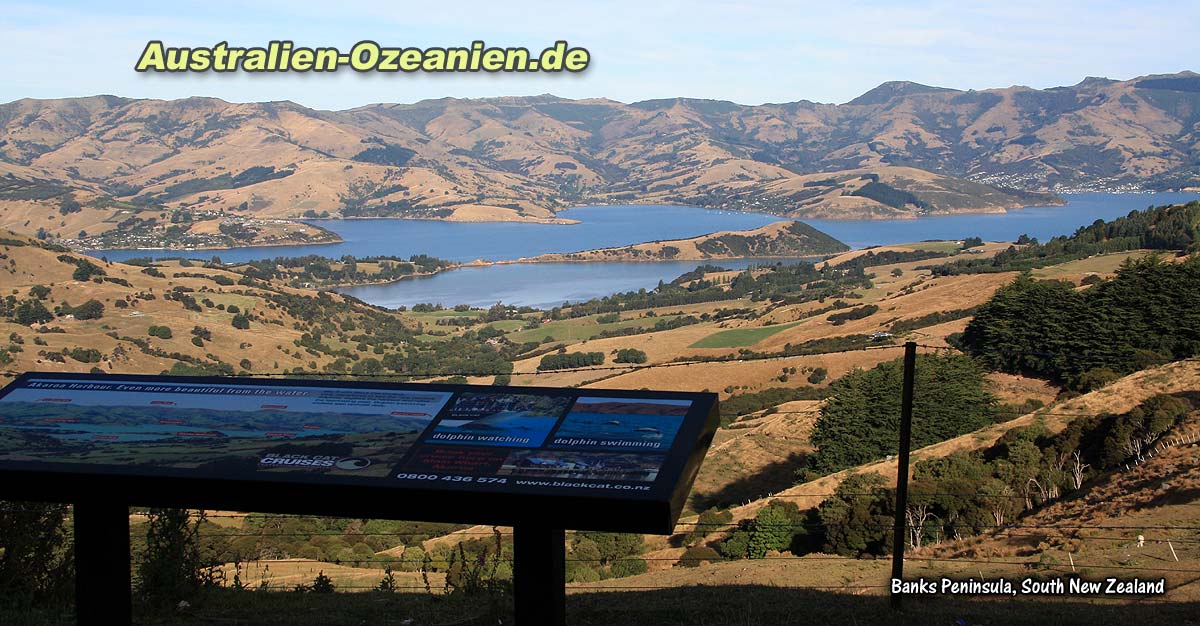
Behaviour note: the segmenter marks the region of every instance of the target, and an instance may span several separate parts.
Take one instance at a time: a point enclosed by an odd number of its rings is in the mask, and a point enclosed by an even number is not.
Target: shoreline
[[[952,210],[943,210],[931,212],[917,213],[910,212],[904,215],[883,216],[871,214],[866,216],[842,217],[807,217],[731,208],[701,206],[668,201],[652,200],[636,200],[617,203],[603,202],[574,206],[562,211],[583,208],[613,206],[674,206],[743,213],[754,213],[792,221],[820,220],[827,221],[879,221],[920,219],[924,217],[937,217],[957,215],[971,215],[1004,214],[1014,211],[1040,207],[1056,207],[1068,205],[1071,201],[1059,194],[1065,193],[1070,195],[1089,193],[1112,194],[1145,194],[1162,193],[1154,191],[1068,191],[1064,192],[1045,190],[1023,190],[1033,192],[1053,195],[1058,202],[1042,203],[1019,203],[991,208]]]
[[[257,243],[243,246],[184,247],[148,247],[126,248],[115,247],[97,248],[71,248],[83,252],[99,252],[112,250],[129,251],[173,251],[184,252],[218,250],[235,250],[276,247],[337,244],[346,242],[336,233],[313,222],[361,220],[396,220],[437,222],[467,224],[500,224],[509,223],[572,226],[584,222],[570,218],[533,218],[514,220],[456,219],[421,217],[354,217],[307,218],[270,218],[313,225],[334,235],[335,239],[326,241]],[[815,220],[845,222],[905,220],[917,220],[927,217],[941,217],[959,215],[997,215],[1037,207],[1055,207],[1068,205],[1070,200],[1064,199],[1061,204],[1031,204],[1002,208],[998,210],[987,209],[937,212],[899,216],[841,217],[793,217],[774,213],[717,207],[706,207],[680,203],[657,201],[629,201],[617,203],[594,203],[577,205],[566,208],[556,214],[577,209],[629,206],[665,206],[691,208],[712,211],[755,214],[777,218],[781,221],[800,221]],[[573,254],[592,251],[592,250],[568,253]],[[639,242],[633,245],[656,242]],[[1104,192],[1080,192],[1085,193],[1108,193]]]
[[[787,256],[727,256],[693,259],[689,258],[677,259],[611,259],[565,260],[549,259],[537,260],[537,257],[491,261],[481,260],[456,264],[431,272],[416,273],[397,277],[393,279],[376,281],[327,285],[314,288],[319,289],[336,289],[393,284],[409,279],[427,278],[450,271],[471,268],[482,268],[507,265],[530,265],[556,263],[575,263],[579,264],[598,263],[652,263],[695,262],[741,260],[786,260],[819,262],[838,255],[812,255],[791,257]]]
[[[97,256],[109,251],[184,253],[203,251],[236,250],[311,245],[316,246],[346,243],[344,239],[334,231],[329,231],[318,224],[312,224],[333,234],[337,239],[326,241],[304,243],[276,242],[243,246],[177,248],[173,247],[107,248],[90,248],[67,246],[79,252]],[[816,218],[798,218],[794,221],[867,222],[876,223],[903,219],[905,223],[926,218],[934,219],[957,216],[984,215],[1019,215],[1022,211],[1033,208],[1068,206],[1074,201],[1069,198],[1063,198],[1064,204],[1047,205],[1043,204],[1031,204],[999,211],[967,211],[930,213],[902,218],[881,218],[865,219],[843,218],[836,219]],[[789,219],[772,213],[725,208],[705,207],[674,203],[626,201],[619,203],[597,203],[576,205],[562,211],[578,209],[629,206],[667,206],[693,208],[708,211],[755,214],[782,220]],[[333,219],[360,220],[404,220],[459,223],[520,223],[516,222],[476,222],[456,221],[433,218],[356,217],[346,218],[277,218],[304,223],[328,221]],[[1185,191],[1160,192],[1143,190],[1135,192],[1080,191],[1067,195],[1153,195],[1159,193],[1190,193]],[[561,225],[581,224],[581,220],[570,220],[570,224],[562,221]],[[574,254],[570,253],[549,253],[554,254]],[[516,260],[504,260],[511,263]]]
[[[149,251],[184,252],[234,250],[261,248],[319,245],[329,245],[347,242],[334,232],[329,231],[337,238],[335,240],[308,242],[281,242],[265,243],[242,246],[226,246],[177,248],[167,247],[112,248],[78,248],[67,246],[74,250],[82,253],[112,251]]]
[[[362,220],[395,220],[441,222],[452,223],[517,223],[551,225],[577,225],[583,221],[558,217],[550,218],[498,219],[494,220],[480,219],[456,219],[429,217],[377,216],[351,216],[349,217],[301,218],[277,218],[306,223],[325,221]],[[587,208],[584,206],[570,208]]]
[[[664,259],[624,258],[568,259],[548,258],[560,253],[551,253],[534,257],[490,261],[483,264],[464,264],[455,268],[471,266],[483,267],[497,265],[566,263],[643,263],[702,262],[737,260],[804,260],[829,258],[854,250],[850,249],[839,253],[829,254],[814,254],[798,256],[779,255],[763,256],[720,256],[696,258],[687,257]],[[582,254],[593,251],[588,251],[562,254]]]
[[[255,218],[259,219],[270,219],[310,225],[330,235],[331,239],[319,241],[293,241],[262,243],[234,246],[171,247],[164,246],[144,247],[84,247],[66,246],[82,252],[98,252],[114,250],[127,251],[170,251],[187,252],[217,250],[237,250],[259,248],[314,245],[327,245],[346,242],[338,233],[313,222],[352,220],[396,220],[459,223],[522,223],[548,225],[578,225],[583,221],[566,218],[532,218],[513,220],[456,219],[405,217],[354,217],[322,218]]]

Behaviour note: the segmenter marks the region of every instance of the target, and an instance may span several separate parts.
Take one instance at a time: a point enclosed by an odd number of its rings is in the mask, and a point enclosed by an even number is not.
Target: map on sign
[[[32,379],[0,398],[0,461],[42,461],[104,465],[149,466],[192,470],[200,474],[232,475],[261,472],[317,472],[368,477],[386,477],[451,397],[451,393],[295,386],[280,386],[44,380]]]
[[[519,493],[604,493],[651,496],[663,475],[676,475],[709,416],[706,412],[685,429],[694,400],[641,393],[567,390],[372,384],[338,386],[334,383],[279,381],[196,382],[192,379],[42,374],[23,377],[6,388],[0,398],[0,468],[269,480],[274,476],[310,482],[336,481],[383,486]]]

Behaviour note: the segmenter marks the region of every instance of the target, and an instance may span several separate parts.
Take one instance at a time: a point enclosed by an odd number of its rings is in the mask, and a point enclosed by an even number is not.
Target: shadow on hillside
[[[1183,399],[1189,402],[1193,408],[1200,407],[1200,391],[1192,390],[1173,392],[1171,395],[1178,398]]]
[[[1128,508],[1128,512],[1133,512],[1167,506],[1189,505],[1200,501],[1200,488],[1189,488],[1185,489],[1172,489],[1156,496],[1146,503],[1133,505]]]
[[[805,454],[793,453],[785,460],[769,464],[756,474],[739,479],[714,492],[708,493],[693,492],[690,497],[690,507],[696,511],[703,511],[713,507],[722,508],[738,505],[750,500],[755,500],[794,486],[796,482],[795,472],[803,466]]]

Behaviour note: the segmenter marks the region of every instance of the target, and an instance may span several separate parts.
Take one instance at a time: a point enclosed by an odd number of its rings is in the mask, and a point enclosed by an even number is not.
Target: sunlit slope
[[[94,237],[130,218],[183,210],[205,220],[220,215],[265,218],[386,216],[465,220],[548,220],[561,208],[592,202],[662,202],[761,211],[791,217],[890,218],[969,211],[994,213],[1022,205],[1056,203],[1054,196],[1023,191],[1131,184],[1157,189],[1196,187],[1190,156],[1198,141],[1189,130],[1200,96],[1191,73],[1119,81],[1091,80],[1049,91],[1018,87],[980,91],[885,89],[842,106],[803,102],[746,106],[721,101],[674,99],[625,104],[605,99],[569,100],[548,96],[462,100],[449,98],[409,104],[377,104],[346,111],[319,111],[289,102],[232,104],[212,97],[165,101],[102,96],[60,100],[19,100],[0,106],[0,173],[9,184],[0,193],[0,225],[33,234],[39,227],[62,239]],[[65,193],[75,193],[85,209],[38,222],[27,217],[33,206],[56,211]]]

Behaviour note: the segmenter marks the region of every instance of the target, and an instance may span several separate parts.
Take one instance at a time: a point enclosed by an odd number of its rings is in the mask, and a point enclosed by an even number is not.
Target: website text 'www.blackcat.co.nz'
[[[302,47],[289,40],[271,41],[266,47],[236,47],[225,42],[203,47],[170,47],[158,40],[147,43],[134,68],[137,72],[333,72],[343,68],[359,72],[400,73],[427,72],[431,73],[454,72],[569,72],[576,73],[585,70],[592,60],[586,48],[571,47],[566,41],[558,41],[537,54],[524,47],[494,47],[477,40],[467,47],[391,47],[367,40],[358,42],[347,51],[334,47]]]
[[[556,480],[552,481],[542,480],[516,480],[515,484],[523,486],[554,487],[586,488],[593,489],[609,489],[639,491],[649,491],[651,486],[645,485],[630,485],[606,483],[589,483],[585,482]]]

